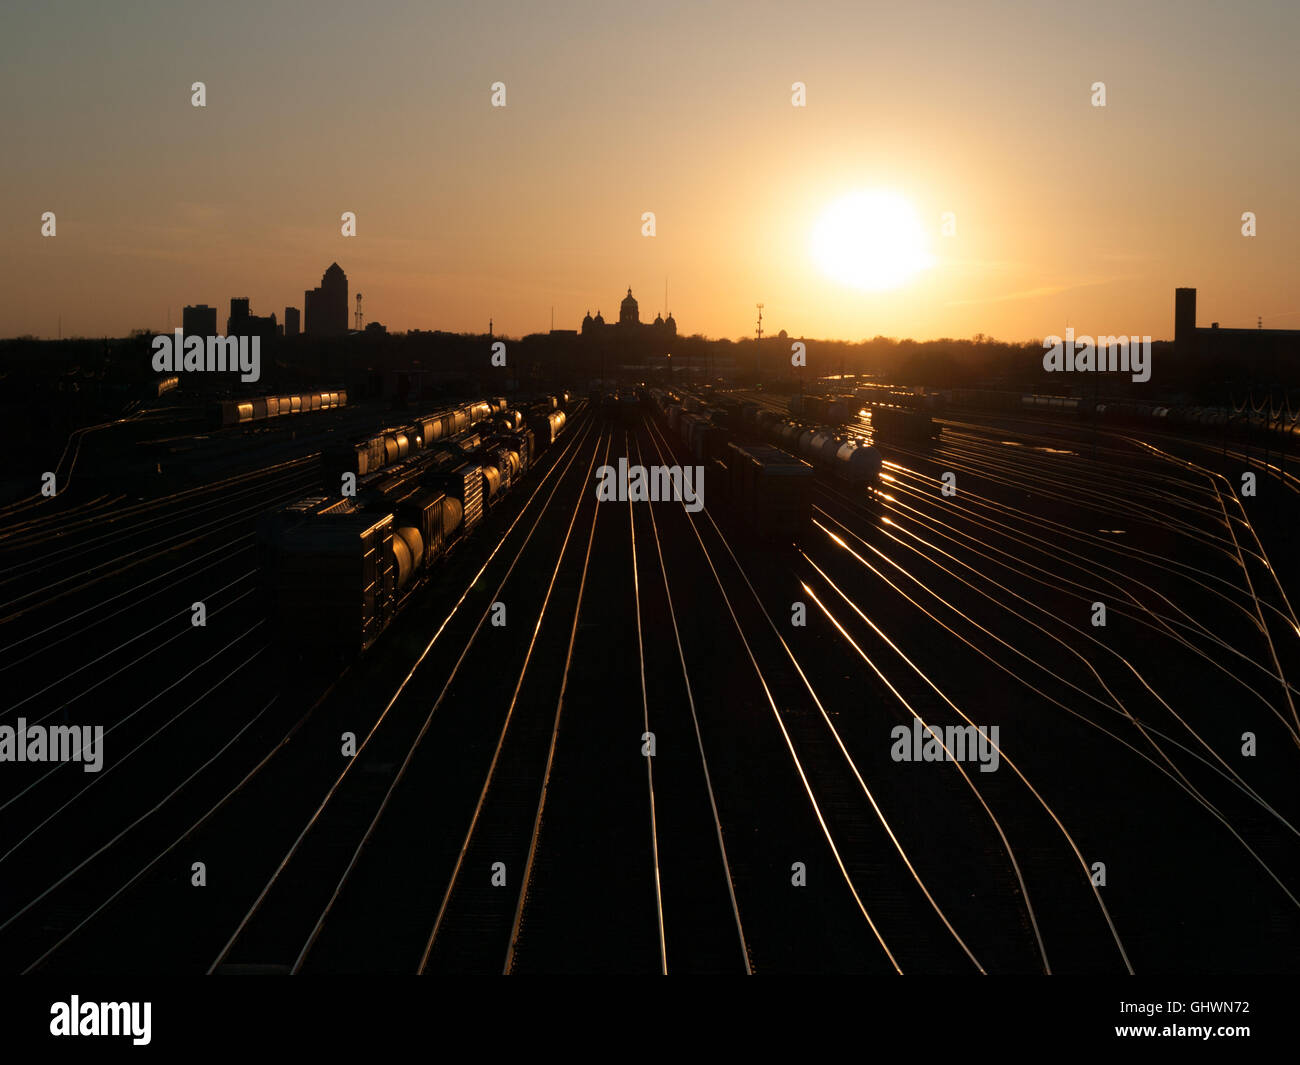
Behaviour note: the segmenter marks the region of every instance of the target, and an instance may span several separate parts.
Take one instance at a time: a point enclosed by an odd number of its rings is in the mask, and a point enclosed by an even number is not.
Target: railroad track
[[[161,888],[166,905],[147,904],[142,913],[186,912],[186,902],[178,898],[175,870],[168,874],[168,863],[197,834],[256,793],[252,806],[241,807],[227,852],[215,847],[208,853],[228,886],[232,869],[240,868],[240,832],[258,823],[257,806],[281,788],[281,764],[305,752],[302,740],[314,707],[285,706],[272,699],[251,717],[242,714],[234,725],[227,719],[214,722],[225,727],[221,736],[208,735],[191,748],[197,753],[218,752],[187,776],[155,806],[125,826],[95,826],[86,839],[109,839],[102,846],[64,855],[65,865],[46,875],[46,886],[39,893],[31,886],[42,881],[35,872],[19,880],[34,896],[10,913],[0,926],[0,950],[6,958],[37,956],[31,967],[45,967],[54,959],[75,958],[80,948],[94,958],[91,930],[106,931],[102,915],[149,888]],[[181,831],[105,898],[105,887],[152,847],[158,847],[172,825]],[[154,943],[158,956],[192,953],[198,943],[175,937]],[[151,786],[144,792],[153,798],[169,775],[146,773]],[[187,747],[174,741],[159,748],[164,761]],[[270,668],[259,686],[275,688],[282,679]],[[84,919],[66,926],[62,918],[69,913],[84,913]],[[469,542],[495,557],[499,545]],[[126,782],[140,779],[139,770],[113,777]],[[448,584],[462,573],[451,569],[440,578]],[[326,741],[337,755],[337,733]],[[272,742],[258,761],[259,743]],[[461,595],[468,596],[481,571]],[[287,719],[291,724],[287,732],[278,731]],[[69,898],[84,900],[80,906],[68,903]],[[179,766],[173,766],[172,775],[183,775]],[[346,684],[347,673],[335,684]],[[283,776],[295,777],[292,767]]]
[[[0,675],[16,679],[4,719],[51,720],[56,696],[74,709],[108,693],[127,710],[110,736],[122,758],[99,777],[44,766],[1,797],[0,883],[0,945],[4,965],[47,973],[130,966],[221,972],[1111,972],[1292,965],[1300,924],[1294,873],[1300,811],[1285,784],[1294,766],[1296,622],[1285,588],[1246,510],[1220,474],[1148,440],[1116,433],[1095,450],[1043,433],[951,424],[934,448],[883,446],[887,461],[875,492],[817,476],[812,526],[796,545],[752,546],[713,500],[694,515],[678,503],[595,502],[594,468],[622,457],[641,465],[690,463],[651,420],[603,425],[588,411],[479,534],[461,545],[368,656],[321,692],[269,649],[238,540],[214,526],[237,550],[164,571],[136,602],[106,579],[40,615],[39,637],[0,651]],[[998,772],[974,764],[900,765],[889,755],[894,726],[1001,725]],[[95,551],[163,555],[172,506],[202,518],[210,498],[198,491],[132,515],[137,539],[98,541]],[[215,608],[204,651],[170,629],[198,579]],[[132,676],[183,645],[184,667],[125,702]],[[74,603],[93,635],[84,644],[60,613]],[[89,537],[105,500],[90,501],[75,528]],[[1258,760],[1238,756],[1245,728],[1260,737]],[[1221,896],[1260,900],[1255,910],[1213,906]],[[236,689],[268,693],[230,715]],[[209,888],[189,886],[194,860],[207,864]],[[939,474],[958,472],[958,496],[941,496]],[[1096,599],[1109,608],[1104,629],[1087,623]],[[41,525],[28,525],[15,546],[38,544]],[[794,600],[806,606],[807,626],[789,624]],[[355,734],[357,754],[341,756],[342,733]],[[507,626],[491,625],[494,603],[506,604]],[[80,846],[62,846],[75,822]],[[1181,891],[1158,877],[1186,876]]]

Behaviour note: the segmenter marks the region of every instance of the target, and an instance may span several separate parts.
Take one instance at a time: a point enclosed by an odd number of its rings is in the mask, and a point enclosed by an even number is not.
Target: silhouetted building
[[[240,335],[246,328],[247,322],[250,317],[250,301],[247,297],[231,299],[230,313],[228,317],[226,335]]]
[[[329,336],[345,334],[348,330],[348,287],[346,275],[335,261],[324,273],[320,286],[305,293],[303,333],[314,336]]]
[[[640,345],[667,343],[676,337],[676,323],[670,312],[666,320],[657,314],[654,323],[640,323],[638,303],[629,286],[626,297],[621,301],[618,322],[613,326],[608,325],[599,311],[594,318],[587,312],[580,327],[583,337],[611,340],[615,339]]]
[[[676,323],[670,314],[667,320],[657,314],[653,323],[641,323],[638,303],[629,287],[626,295],[621,302],[617,322],[607,324],[599,310],[594,318],[589,311],[583,319],[577,349],[577,359],[592,376],[604,377],[618,367],[629,368],[663,367],[667,364],[676,342]],[[552,331],[552,345],[564,341]]]
[[[279,335],[275,314],[265,317],[251,315],[249,298],[232,298],[230,315],[227,322],[226,336],[259,336],[269,341]]]
[[[1261,358],[1271,365],[1273,359],[1300,358],[1300,330],[1248,329],[1220,329],[1217,321],[1208,328],[1196,327],[1196,288],[1177,288],[1175,307],[1175,351],[1180,362],[1196,358],[1211,361],[1230,358],[1239,360]]]
[[[286,337],[297,336],[300,331],[300,313],[298,309],[294,307],[286,307],[284,321],[284,334]]]
[[[250,335],[256,335],[268,338],[277,336],[279,332],[276,317],[273,312],[270,316],[250,316],[249,321]]]
[[[1276,385],[1286,389],[1294,381],[1300,360],[1300,330],[1220,328],[1216,321],[1208,328],[1196,327],[1196,289],[1179,287],[1176,291],[1175,314],[1175,339],[1176,379],[1203,390],[1202,395],[1214,395],[1214,402],[1223,402],[1223,389],[1232,394],[1254,395],[1257,389],[1271,391]]]
[[[217,308],[206,305],[194,305],[183,307],[183,331],[186,336],[199,336],[206,337],[218,335],[217,330]]]

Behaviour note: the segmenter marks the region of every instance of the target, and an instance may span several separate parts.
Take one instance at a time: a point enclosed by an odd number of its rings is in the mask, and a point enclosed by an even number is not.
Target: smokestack
[[[1175,324],[1175,347],[1178,358],[1183,359],[1193,355],[1196,324],[1196,288],[1176,288]]]

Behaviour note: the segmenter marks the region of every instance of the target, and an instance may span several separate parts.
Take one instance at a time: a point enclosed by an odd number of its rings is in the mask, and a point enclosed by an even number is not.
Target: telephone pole
[[[761,352],[762,324],[762,311],[764,307],[764,303],[758,303],[756,306],[758,310],[758,315],[756,333],[756,385],[761,382],[761,360],[760,356]]]

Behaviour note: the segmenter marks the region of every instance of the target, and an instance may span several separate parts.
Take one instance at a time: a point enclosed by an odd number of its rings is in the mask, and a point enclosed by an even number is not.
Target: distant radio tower
[[[762,331],[762,312],[764,305],[763,303],[756,304],[758,311],[758,315],[756,333],[756,380],[761,382],[761,368],[760,355]]]
[[[355,328],[358,332],[362,331],[363,316],[362,311],[362,294],[358,292],[355,298],[356,303],[355,320]]]

